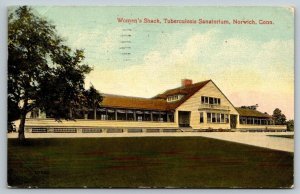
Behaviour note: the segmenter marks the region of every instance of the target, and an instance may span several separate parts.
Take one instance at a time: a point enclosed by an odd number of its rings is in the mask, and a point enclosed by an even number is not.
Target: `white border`
[[[295,67],[295,131],[299,130],[300,127],[299,122],[300,121],[299,114],[299,91],[299,72],[300,70],[297,58],[297,54],[299,50],[299,39],[297,38],[299,30],[299,15],[296,9],[300,7],[300,1],[294,0],[242,0],[204,0],[200,1],[194,0],[166,0],[162,2],[161,0],[89,0],[9,0],[11,1],[0,0],[0,21],[1,25],[0,30],[0,94],[0,132],[1,134],[0,139],[0,193],[47,193],[51,192],[60,193],[77,193],[81,192],[92,193],[131,193],[145,193],[143,194],[164,192],[167,193],[208,193],[238,193],[242,192],[247,193],[296,193],[300,193],[299,168],[299,152],[300,148],[297,149],[299,139],[298,135],[295,135],[295,189],[262,190],[252,189],[254,190],[239,189],[235,190],[213,189],[184,189],[142,189],[90,189],[86,190],[80,189],[40,189],[36,190],[24,189],[7,189],[7,149],[6,126],[7,112],[6,108],[7,90],[7,84],[6,80],[7,76],[7,27],[7,6],[12,5],[83,5],[138,5],[142,6],[151,5],[161,5],[166,6],[170,5],[177,6],[190,5],[188,6],[197,5],[234,6],[286,6],[295,6]]]

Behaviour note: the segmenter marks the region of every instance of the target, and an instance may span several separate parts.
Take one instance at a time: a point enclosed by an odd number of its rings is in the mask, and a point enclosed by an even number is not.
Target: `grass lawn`
[[[293,153],[278,151],[223,141],[200,137],[125,137],[123,138],[92,138],[60,139],[29,139],[27,145],[20,146],[16,139],[8,139],[8,185],[19,187],[85,187],[160,187],[213,188],[236,187],[259,188],[290,187],[293,183]]]

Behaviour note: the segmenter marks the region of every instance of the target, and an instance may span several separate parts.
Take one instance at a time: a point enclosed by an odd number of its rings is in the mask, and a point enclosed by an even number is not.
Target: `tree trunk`
[[[26,98],[24,101],[23,109],[22,107],[20,118],[20,123],[18,133],[18,138],[20,143],[24,143],[25,139],[25,124],[28,105],[28,101]]]
[[[24,134],[25,130],[24,131],[25,126],[26,114],[22,113],[24,114],[21,114],[20,119],[20,123],[18,133],[18,137],[20,143],[21,141],[21,143],[25,141],[25,132]]]

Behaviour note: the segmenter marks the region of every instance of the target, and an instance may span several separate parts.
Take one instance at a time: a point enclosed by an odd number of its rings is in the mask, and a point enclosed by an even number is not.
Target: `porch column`
[[[97,116],[97,110],[98,109],[94,108],[94,120],[96,120]]]
[[[133,111],[134,121],[136,121],[136,111],[135,110]]]
[[[115,110],[115,120],[117,120],[117,109],[113,109]]]
[[[153,121],[153,117],[152,110],[150,115],[151,117],[151,121]]]

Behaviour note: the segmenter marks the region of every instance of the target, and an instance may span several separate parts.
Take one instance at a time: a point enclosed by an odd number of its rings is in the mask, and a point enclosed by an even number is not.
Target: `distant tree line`
[[[294,131],[294,120],[287,120],[286,117],[279,108],[277,108],[273,111],[273,115],[272,116],[275,122],[275,124],[280,125],[287,125],[287,130],[290,131]]]

